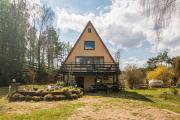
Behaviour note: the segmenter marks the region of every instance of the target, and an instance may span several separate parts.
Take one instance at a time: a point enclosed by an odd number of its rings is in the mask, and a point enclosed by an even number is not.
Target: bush
[[[139,70],[136,65],[128,65],[125,69],[125,70],[122,74],[122,79],[124,79],[127,86],[131,89],[137,88],[135,87],[141,84],[144,84],[145,82],[145,70],[139,68]]]
[[[57,81],[56,86],[64,87],[65,85],[65,83],[63,82],[58,82]]]
[[[162,80],[165,86],[169,86],[170,85],[170,81],[169,80],[174,78],[174,73],[173,69],[171,69],[165,66],[159,65],[161,66],[159,66],[155,69],[153,71],[149,71],[147,74],[147,79],[150,80],[154,79],[158,80]]]

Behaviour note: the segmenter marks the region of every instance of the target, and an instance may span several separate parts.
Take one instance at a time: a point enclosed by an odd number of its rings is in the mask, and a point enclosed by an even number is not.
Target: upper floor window
[[[103,64],[104,62],[104,57],[100,56],[76,56],[76,63],[83,64]]]
[[[95,41],[85,41],[84,44],[84,49],[87,50],[95,50]]]
[[[91,28],[88,28],[88,33],[91,33]]]

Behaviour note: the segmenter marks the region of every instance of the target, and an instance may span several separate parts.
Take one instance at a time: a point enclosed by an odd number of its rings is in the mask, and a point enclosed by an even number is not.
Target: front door
[[[84,88],[84,77],[77,77],[75,78],[77,86],[77,87]]]

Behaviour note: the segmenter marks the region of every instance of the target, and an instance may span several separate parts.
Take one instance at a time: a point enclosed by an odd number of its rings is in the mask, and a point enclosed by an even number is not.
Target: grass
[[[136,90],[129,90],[123,91],[119,93],[114,94],[110,93],[106,94],[102,94],[102,96],[112,97],[118,99],[112,99],[108,101],[105,102],[110,104],[115,102],[128,103],[133,103],[137,105],[137,104],[143,106],[145,105],[146,106],[148,105],[159,108],[160,109],[165,109],[178,113],[180,113],[180,96],[176,96],[171,93],[171,89],[169,88],[157,88],[155,89]],[[161,97],[161,95],[165,92],[170,93],[168,94],[167,94],[166,98]],[[180,89],[178,89],[179,93],[180,95]],[[119,99],[120,98],[122,99]]]
[[[77,101],[53,102],[52,101],[53,107],[45,107],[50,103],[46,102],[31,102],[33,103],[25,102],[23,103],[19,102],[18,104],[14,103],[8,103],[7,99],[5,99],[5,97],[8,93],[8,88],[6,87],[1,87],[0,90],[0,120],[12,120],[10,119],[17,120],[45,120],[43,119],[49,120],[54,119],[52,120],[66,119],[78,108],[83,106],[85,104],[76,100]],[[106,101],[100,103],[102,104],[98,104],[94,103],[93,105],[96,109],[94,110],[97,111],[102,108],[102,107],[107,105],[114,106],[119,103],[128,105],[135,109],[136,106],[143,106],[141,107],[152,106],[160,109],[164,109],[178,113],[180,113],[180,96],[176,96],[172,94],[171,89],[167,88],[155,88],[157,89],[136,90],[128,90],[117,93],[104,93],[94,94],[95,96],[91,95],[87,95],[95,98],[98,97],[109,97],[111,98]],[[7,106],[11,108],[16,108],[26,106],[26,108],[22,108],[22,111],[28,110],[27,109],[31,111],[32,112],[25,112],[21,114],[17,114],[17,112],[11,113],[12,114],[7,113],[8,109],[4,109],[4,105],[5,107]],[[166,98],[160,96],[165,92],[170,93],[171,93],[166,96]],[[37,110],[31,107],[37,106],[41,108],[38,108]],[[132,114],[134,115],[132,116],[137,116],[136,112]],[[178,89],[179,93],[180,95],[180,89]],[[39,87],[43,87],[45,86],[41,86]],[[27,86],[30,87],[32,86]]]
[[[0,116],[0,120],[13,120],[11,119],[16,120],[64,120],[68,118],[73,112],[75,110],[78,108],[83,106],[83,103],[76,103],[72,104],[66,104],[62,106],[58,106],[55,108],[48,109],[42,110],[37,110],[29,113],[23,114],[15,114],[9,115],[5,113],[1,115]]]
[[[168,94],[167,97],[168,98],[164,98],[160,97],[162,94],[162,93],[166,92],[170,93],[171,89],[170,91],[170,88],[160,88],[162,89],[157,89],[141,90],[130,90],[128,91],[132,91],[142,95],[149,99],[153,101],[154,102],[149,102],[145,104],[148,104],[152,106],[157,107],[161,109],[165,109],[175,112],[180,113],[180,96],[176,96],[172,94]],[[179,93],[180,95],[180,89],[178,89]]]

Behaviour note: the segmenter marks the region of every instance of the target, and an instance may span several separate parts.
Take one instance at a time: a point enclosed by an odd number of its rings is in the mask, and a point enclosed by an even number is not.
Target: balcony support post
[[[119,83],[119,75],[117,71],[116,76],[116,85],[120,84]]]
[[[115,80],[115,76],[113,74],[113,85],[114,87]]]

